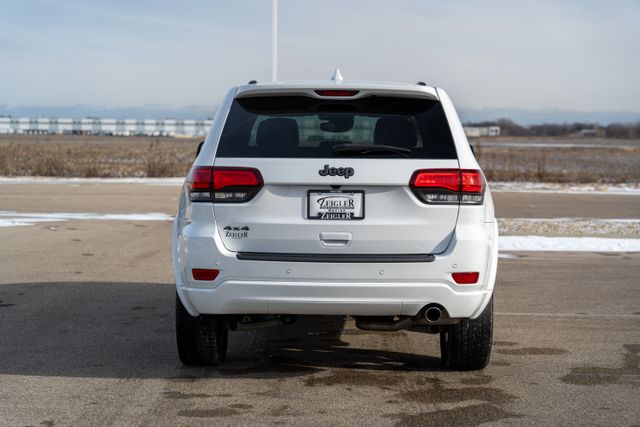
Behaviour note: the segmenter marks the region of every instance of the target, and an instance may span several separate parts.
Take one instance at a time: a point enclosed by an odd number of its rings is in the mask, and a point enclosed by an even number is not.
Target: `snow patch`
[[[609,238],[591,237],[550,237],[531,235],[525,236],[499,236],[499,258],[514,259],[519,256],[503,252],[507,251],[561,251],[612,252],[640,252],[640,239]],[[139,221],[173,221],[173,216],[163,213],[108,214],[102,213],[72,212],[38,213],[27,213],[11,211],[0,211],[0,227],[10,227],[27,226],[45,222],[57,222],[73,220]],[[621,221],[637,222],[636,218]],[[535,220],[547,221],[547,219],[534,219]],[[548,221],[553,221],[558,219],[548,219]],[[566,218],[567,222],[573,219]]]
[[[93,220],[128,221],[169,221],[173,220],[173,216],[163,213],[114,214],[92,213],[63,212],[51,213],[26,213],[10,211],[0,211],[0,227],[28,226],[44,222],[56,222],[72,220]]]
[[[40,222],[54,222],[65,221],[60,219],[49,219],[27,218],[0,218],[0,228],[11,227],[26,226],[30,226]]]
[[[572,252],[576,251],[585,252],[640,252],[640,239],[609,238],[591,237],[556,237],[536,236],[531,235],[527,236],[499,236],[499,251],[531,251]]]
[[[538,223],[550,222],[554,223],[561,222],[581,222],[579,221],[591,222],[599,224],[618,223],[640,223],[640,218],[595,218],[573,217],[552,217],[550,218],[499,218],[499,220],[503,220]]]
[[[73,186],[97,184],[134,184],[157,185],[183,185],[185,177],[155,178],[148,178],[144,177],[138,178],[85,178],[51,177],[0,177],[0,184],[34,184],[57,185],[68,185]]]
[[[471,145],[475,147],[481,147],[516,148],[554,148],[552,149],[561,148],[574,148],[597,149],[633,149],[638,147],[634,145],[614,144],[608,144],[604,143],[600,144],[588,143],[562,143],[560,142],[556,143],[534,142],[529,143],[519,142],[472,142]]]
[[[611,235],[631,237],[638,237],[640,234],[640,219],[636,218],[605,219],[591,218],[581,218],[560,217],[556,218],[497,218],[500,234],[543,235],[572,235],[577,236],[600,235]]]
[[[552,183],[524,182],[490,182],[489,185],[492,192],[532,192],[551,193],[574,194],[622,195],[640,195],[640,183],[608,184],[596,184],[598,183],[584,184]]]
[[[498,257],[500,259],[517,259],[522,258],[518,256],[513,254],[499,252]]]

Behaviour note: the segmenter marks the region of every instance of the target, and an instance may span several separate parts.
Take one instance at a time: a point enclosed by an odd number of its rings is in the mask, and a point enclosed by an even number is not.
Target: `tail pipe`
[[[424,317],[427,322],[432,323],[438,322],[442,318],[443,314],[441,309],[439,307],[435,306],[431,306],[431,307],[426,308],[424,312]]]
[[[448,324],[455,320],[451,319],[447,311],[443,307],[438,304],[429,304],[422,309],[419,313],[417,317],[417,323],[422,324]]]

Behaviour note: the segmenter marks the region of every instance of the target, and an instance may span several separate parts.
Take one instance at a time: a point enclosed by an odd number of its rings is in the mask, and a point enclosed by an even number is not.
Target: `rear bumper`
[[[472,318],[477,316],[488,302],[494,286],[497,262],[497,227],[495,222],[472,226],[459,226],[447,250],[430,262],[392,263],[379,262],[369,263],[336,263],[265,261],[238,260],[235,252],[228,252],[219,240],[214,226],[192,227],[174,228],[174,270],[178,294],[191,315],[208,314],[293,314],[382,316],[393,315],[415,315],[427,304],[438,303],[446,309],[451,317]],[[480,271],[479,283],[472,285],[456,285],[450,275],[457,271]],[[193,280],[190,273],[192,268],[213,268],[221,270],[219,276],[211,282]]]
[[[421,308],[430,303],[437,302],[446,308],[451,317],[470,317],[483,302],[491,290],[482,290],[471,292],[455,292],[448,285],[440,283],[413,283],[379,282],[348,283],[342,282],[319,282],[226,280],[214,289],[190,288],[182,289],[197,313],[234,314],[288,314],[385,316],[390,315],[416,315]]]

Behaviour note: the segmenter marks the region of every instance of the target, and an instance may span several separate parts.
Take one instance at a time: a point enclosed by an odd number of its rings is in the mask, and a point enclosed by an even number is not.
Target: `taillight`
[[[432,169],[430,170],[419,170],[414,173],[409,184],[413,191],[423,202],[431,204],[474,204],[478,205],[482,204],[484,199],[485,183],[482,174],[479,170],[441,169]]]
[[[263,185],[262,177],[259,171],[253,168],[229,167],[219,167],[199,166],[193,168],[190,172],[187,182],[188,186],[189,198],[192,202],[238,203],[250,200],[254,197]]]
[[[213,180],[213,167],[193,167],[191,170],[187,179],[189,198],[191,202],[209,202],[212,200]]]
[[[474,284],[478,282],[479,276],[479,272],[455,272],[457,273],[452,273],[452,277],[454,281],[458,284]]]
[[[485,183],[482,173],[478,170],[461,170],[461,198],[460,202],[463,204],[482,204],[484,199]]]

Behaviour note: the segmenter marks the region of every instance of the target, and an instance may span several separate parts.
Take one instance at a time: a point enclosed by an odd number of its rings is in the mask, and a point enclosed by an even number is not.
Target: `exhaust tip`
[[[436,307],[430,307],[425,311],[424,315],[427,321],[430,322],[435,322],[439,321],[442,317],[442,312],[440,308]]]

